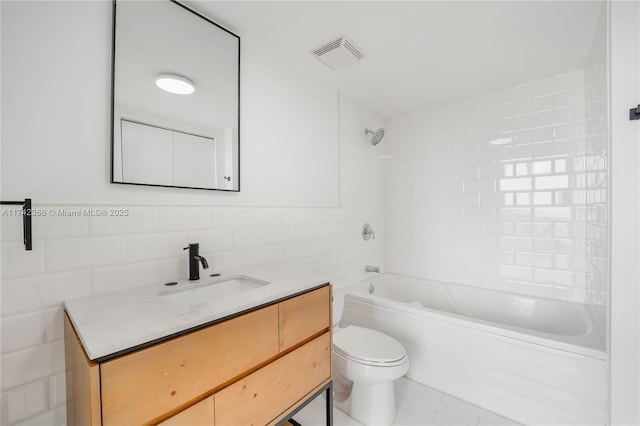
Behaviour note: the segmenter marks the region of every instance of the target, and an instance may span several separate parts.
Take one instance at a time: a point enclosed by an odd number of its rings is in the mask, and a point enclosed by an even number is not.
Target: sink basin
[[[225,277],[213,278],[201,284],[193,284],[193,287],[188,287],[183,290],[168,293],[168,292],[160,293],[160,297],[169,302],[175,304],[182,306],[191,306],[205,304],[217,299],[233,295],[266,286],[269,282],[242,275],[234,275]],[[183,284],[185,287],[191,284]]]

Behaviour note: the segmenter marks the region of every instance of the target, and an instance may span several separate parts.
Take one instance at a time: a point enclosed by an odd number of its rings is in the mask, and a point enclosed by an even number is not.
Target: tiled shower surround
[[[474,97],[436,109],[427,110],[392,120],[389,130],[387,184],[387,265],[389,270],[421,277],[585,303],[585,238],[587,221],[585,211],[585,71],[579,70]]]
[[[608,300],[609,242],[608,231],[608,176],[609,140],[607,116],[608,112],[607,99],[606,32],[605,13],[602,13],[590,54],[589,62],[585,70],[585,166],[586,204],[586,301],[601,341],[606,342],[607,317],[606,310]]]
[[[211,272],[246,265],[267,263],[284,265],[294,272],[319,271],[339,287],[365,278],[364,264],[379,265],[384,269],[384,164],[376,158],[379,152],[370,146],[362,131],[366,127],[380,127],[384,125],[380,118],[361,109],[349,101],[340,100],[340,150],[341,208],[326,208],[147,206],[115,206],[129,211],[128,217],[62,216],[35,217],[33,221],[34,243],[32,252],[26,252],[21,242],[21,218],[2,218],[2,307],[2,401],[0,425],[65,425],[66,420],[62,300],[119,290],[124,288],[188,278],[187,253],[182,250],[189,242],[199,242],[202,255],[208,260]],[[72,212],[106,206],[33,206]],[[359,232],[366,221],[375,229],[376,238],[365,242]]]

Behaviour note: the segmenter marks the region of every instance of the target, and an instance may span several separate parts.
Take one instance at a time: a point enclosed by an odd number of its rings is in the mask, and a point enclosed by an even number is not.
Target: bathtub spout
[[[380,273],[380,267],[378,266],[373,267],[375,266],[366,265],[365,267],[365,271],[367,272],[371,272]]]

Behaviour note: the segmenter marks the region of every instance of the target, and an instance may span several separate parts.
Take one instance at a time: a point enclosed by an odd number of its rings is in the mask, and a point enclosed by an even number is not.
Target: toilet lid
[[[348,358],[349,358],[367,363],[368,362],[379,364],[396,363],[404,359],[406,355],[404,347],[394,339],[389,336],[377,331],[356,326],[348,326],[333,336],[333,344],[335,351]]]

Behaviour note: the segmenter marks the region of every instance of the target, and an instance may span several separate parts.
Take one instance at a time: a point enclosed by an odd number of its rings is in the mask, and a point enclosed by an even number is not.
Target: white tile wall
[[[390,125],[386,152],[390,157],[387,169],[387,261],[389,270],[410,275],[580,302],[585,302],[585,198],[584,161],[585,104],[584,71],[580,70],[473,97],[450,105],[395,118]]]
[[[41,274],[45,272],[45,264],[44,243],[41,241],[33,241],[32,251],[28,252],[24,250],[23,242],[3,243],[1,256],[2,262],[2,273],[3,278],[11,278]],[[12,226],[23,226],[19,223]]]
[[[7,353],[13,352],[33,346],[44,344],[47,340],[47,326],[45,320],[45,311],[37,311],[28,313],[4,318],[0,318],[2,331],[1,336],[1,353]],[[17,334],[15,330],[21,330]]]
[[[283,263],[300,272],[321,271],[330,275],[337,286],[365,279],[364,264],[384,266],[385,225],[384,220],[384,165],[378,157],[382,148],[369,145],[363,133],[365,127],[383,127],[382,119],[363,110],[348,100],[341,99],[341,208],[199,207],[179,206],[169,207],[109,206],[127,209],[130,215],[124,217],[64,216],[34,217],[34,251],[26,252],[21,242],[21,220],[13,217],[2,217],[1,348],[2,406],[0,425],[22,424],[61,425],[66,423],[62,304],[63,300],[187,277],[186,253],[182,250],[189,242],[200,242],[202,252],[214,270],[259,263]],[[362,225],[369,221],[376,233],[376,239],[364,242],[360,235]],[[76,211],[97,206],[46,206],[48,210]]]
[[[47,410],[49,405],[49,390],[47,386],[47,380],[40,380],[28,384],[19,388],[12,392],[3,394],[2,403],[2,411],[7,413],[6,419],[8,423],[15,423],[25,418],[29,417]]]
[[[164,207],[159,210],[160,216],[160,232],[171,231],[181,231],[207,229],[210,227],[211,214],[209,209],[205,208],[187,207]]]
[[[136,207],[127,207],[128,215],[125,221],[116,216],[111,217],[107,216],[103,217],[89,217],[89,236],[125,235],[140,234],[158,232],[160,228],[160,209],[157,207]]]
[[[607,50],[606,14],[603,10],[591,49],[589,62],[585,70],[585,89],[586,107],[585,111],[586,129],[585,147],[586,225],[586,301],[602,342],[606,342],[607,319],[606,308],[608,303],[609,273],[608,259],[609,255],[608,178],[608,158],[609,146],[607,90]]]
[[[126,262],[127,256],[127,238],[123,237],[108,237],[73,239],[64,239],[48,240],[45,242],[46,254],[45,270],[51,272],[56,272],[80,269],[84,267],[93,267],[122,264]]]

